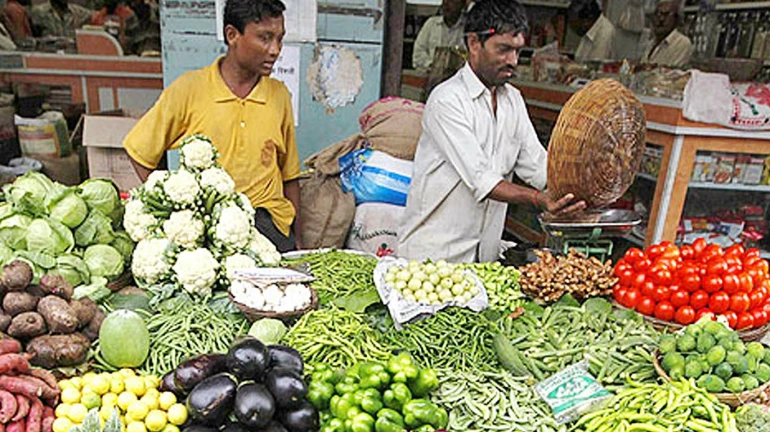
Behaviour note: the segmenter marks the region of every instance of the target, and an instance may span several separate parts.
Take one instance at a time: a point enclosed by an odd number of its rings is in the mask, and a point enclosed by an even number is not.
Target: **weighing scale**
[[[558,253],[567,253],[570,249],[574,249],[588,257],[595,257],[603,262],[612,256],[613,248],[612,239],[627,236],[633,228],[641,223],[641,219],[634,211],[626,210],[611,209],[585,213],[577,218],[554,218],[541,214],[538,218],[541,225],[546,234],[546,246]]]

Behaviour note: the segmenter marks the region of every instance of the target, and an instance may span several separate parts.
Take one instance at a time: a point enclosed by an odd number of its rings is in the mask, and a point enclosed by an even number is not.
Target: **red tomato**
[[[631,286],[636,276],[636,273],[632,270],[634,269],[627,269],[622,272],[622,273],[615,275],[619,278],[619,283],[625,286]]]
[[[746,252],[744,247],[740,244],[735,244],[725,249],[725,256],[732,255],[742,257],[745,253]]]
[[[731,295],[736,293],[740,291],[741,282],[738,276],[734,274],[729,274],[724,276],[723,281],[723,287],[724,291]]]
[[[687,276],[694,275],[700,275],[700,271],[698,265],[691,262],[684,262],[677,271],[677,275],[681,280]]]
[[[700,290],[693,293],[690,298],[690,304],[694,309],[699,310],[704,308],[709,305],[710,299],[709,294],[702,290]]]
[[[652,298],[654,295],[656,288],[655,284],[652,281],[648,280],[643,284],[640,291],[642,296]]]
[[[624,259],[631,264],[632,264],[644,258],[645,258],[644,252],[638,248],[633,247],[629,249],[625,252]]]
[[[652,279],[656,284],[663,285],[669,285],[673,282],[673,277],[671,271],[665,267],[660,266],[656,264],[648,270],[647,274],[652,277]]]
[[[650,247],[646,249],[645,254],[649,259],[653,260],[662,255],[666,248],[667,247],[661,244],[657,244],[657,245],[650,246]]]
[[[646,258],[644,258],[637,261],[633,264],[634,268],[635,271],[639,272],[643,272],[649,268],[652,264],[651,260]]]
[[[675,245],[672,242],[668,241],[663,241],[659,243],[659,247],[660,246],[667,248]]]
[[[744,260],[751,257],[761,258],[761,254],[758,248],[750,248],[744,253],[743,258]]]
[[[726,272],[728,268],[728,266],[724,258],[720,257],[716,257],[707,263],[707,274],[720,275],[720,276]]]
[[[661,255],[661,258],[673,260],[675,261],[681,258],[681,253],[678,247],[672,245],[667,247],[666,247],[664,251]]]
[[[765,311],[768,316],[769,321],[770,319],[770,302],[767,302],[761,306],[761,309]]]
[[[761,257],[757,256],[751,256],[744,258],[742,262],[743,266],[747,268],[758,264],[762,261],[763,261]]]
[[[753,309],[761,306],[764,304],[768,294],[768,289],[764,286],[760,286],[751,292],[750,295],[751,304],[750,309]]]
[[[698,238],[691,245],[695,253],[695,258],[699,258],[702,253],[708,245],[706,240],[702,238]]]
[[[734,294],[730,298],[730,310],[737,312],[739,314],[748,310],[750,305],[750,299],[748,294],[743,292]]]
[[[654,291],[652,297],[655,301],[659,303],[670,299],[673,290],[668,287],[664,286],[657,286]]]
[[[690,305],[690,294],[684,290],[680,290],[675,292],[671,293],[670,300],[671,304],[677,309],[683,306]]]
[[[692,246],[688,245],[685,245],[680,248],[680,252],[681,258],[685,261],[690,261],[694,259],[695,257],[695,250]]]
[[[745,312],[738,314],[738,318],[736,326],[737,330],[747,329],[753,327],[754,321],[752,314]]]
[[[757,262],[753,265],[760,269],[764,275],[766,275],[770,274],[770,265],[767,260],[763,259],[762,259]]]
[[[745,273],[742,273],[738,276],[740,281],[740,291],[747,293],[751,292],[752,291],[754,286],[753,284],[753,280],[749,274],[744,272]]]
[[[728,311],[730,307],[730,296],[723,292],[718,292],[711,295],[708,303],[709,309],[719,314]]]
[[[728,320],[729,328],[736,329],[738,318],[738,314],[732,311],[728,311],[722,315]]]
[[[626,293],[622,305],[626,307],[631,309],[635,309],[638,302],[641,296],[640,292],[635,289],[629,289]]]
[[[727,274],[733,274],[740,273],[743,269],[744,266],[742,261],[737,257],[725,257],[724,259],[727,265],[727,270],[724,272]]]
[[[675,272],[679,266],[679,261],[677,260],[663,258],[661,256],[653,262],[653,267],[658,267],[667,269],[673,272]]]
[[[626,291],[627,293],[628,288],[619,284],[616,284],[613,288],[613,297],[616,302],[620,304],[622,304],[622,300],[625,295]]]
[[[718,257],[722,257],[721,248],[715,245],[709,245],[703,252],[700,256],[699,260],[703,263],[707,263],[713,259]]]
[[[655,301],[651,298],[643,296],[639,301],[635,309],[638,312],[644,315],[653,316],[656,305]]]
[[[702,279],[701,286],[706,292],[713,293],[720,290],[722,288],[723,282],[719,276],[715,275],[708,275]]]
[[[635,289],[640,290],[643,285],[644,285],[646,278],[645,274],[643,273],[640,273],[636,274],[633,281],[631,282],[630,286]]]
[[[686,291],[691,293],[699,290],[701,286],[701,280],[698,275],[692,274],[693,275],[688,275],[680,278],[681,287]]]
[[[745,272],[747,274],[752,278],[754,288],[761,285],[765,278],[760,269],[756,265],[746,269]]]
[[[695,320],[696,322],[701,320],[704,317],[708,317],[708,319],[712,320],[716,320],[716,315],[711,310],[707,309],[702,309],[697,312],[696,311]]]
[[[688,325],[694,322],[695,317],[695,313],[694,309],[690,306],[684,306],[680,308],[675,312],[675,321],[680,324],[684,325]]]
[[[675,309],[671,303],[667,301],[663,301],[665,302],[658,303],[655,308],[654,313],[655,318],[665,321],[672,321],[675,313]]]
[[[753,318],[753,322],[754,326],[758,328],[764,326],[768,321],[768,315],[763,309],[758,309],[751,312]]]
[[[633,266],[626,262],[622,260],[618,262],[613,270],[613,274],[617,277],[618,277],[625,271],[630,270],[628,269],[633,270]]]

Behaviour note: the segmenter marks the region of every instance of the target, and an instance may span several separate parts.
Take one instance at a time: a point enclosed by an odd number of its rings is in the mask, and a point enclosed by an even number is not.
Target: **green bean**
[[[344,297],[358,291],[374,289],[373,273],[377,263],[377,259],[373,257],[332,250],[327,252],[312,253],[297,259],[287,261],[283,264],[290,266],[296,264],[307,263],[315,280],[311,285],[318,295],[320,304],[324,305],[337,298]]]

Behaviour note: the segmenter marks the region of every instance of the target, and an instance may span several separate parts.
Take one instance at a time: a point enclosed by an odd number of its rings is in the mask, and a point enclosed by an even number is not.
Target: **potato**
[[[43,291],[46,295],[51,294],[56,295],[66,300],[71,300],[73,293],[73,287],[60,275],[47,274],[41,278],[40,285]]]
[[[0,283],[9,291],[22,291],[30,284],[33,278],[33,271],[29,264],[19,260],[15,260],[3,267],[2,275],[0,278]]]
[[[92,342],[99,338],[99,332],[102,323],[106,317],[106,314],[99,309],[97,309],[96,314],[86,328],[82,330],[82,334],[86,337]]]
[[[85,362],[90,348],[90,342],[86,337],[79,333],[75,333],[68,335],[51,335],[39,336],[27,343],[25,352],[35,354],[30,363],[43,368],[50,369],[61,366],[76,366]]]
[[[67,301],[55,295],[49,295],[40,300],[37,306],[37,310],[44,318],[50,332],[56,334],[70,334],[77,330],[79,322],[76,314]]]
[[[12,317],[4,313],[0,313],[0,332],[6,332],[10,324]]]
[[[87,297],[77,300],[73,300],[70,302],[70,306],[74,311],[79,323],[79,328],[82,328],[88,325],[93,319],[99,309],[98,308],[97,304]]]
[[[46,327],[45,322],[42,316],[35,312],[25,312],[13,318],[8,329],[8,334],[12,337],[20,339],[27,339],[36,337],[46,333]]]
[[[4,296],[2,307],[7,314],[13,317],[19,314],[26,312],[34,311],[40,298],[26,292],[10,292]]]

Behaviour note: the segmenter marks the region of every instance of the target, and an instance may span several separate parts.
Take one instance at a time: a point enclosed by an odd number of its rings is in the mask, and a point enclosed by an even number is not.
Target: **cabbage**
[[[75,242],[78,246],[83,247],[89,246],[95,244],[109,244],[113,242],[115,235],[112,226],[112,221],[99,210],[92,210],[88,215],[81,225],[77,227],[74,234]]]
[[[86,264],[90,272],[92,277],[104,277],[110,280],[114,280],[122,274],[124,269],[124,260],[120,253],[114,248],[108,245],[98,244],[89,247],[84,251],[83,260]]]
[[[13,202],[18,210],[30,213],[36,215],[44,215],[46,210],[45,207],[45,198],[53,186],[53,182],[44,175],[37,172],[31,171],[18,178],[11,184],[4,187],[5,194],[9,201]]]
[[[288,330],[284,323],[279,320],[270,318],[263,318],[253,323],[248,333],[251,336],[256,338],[266,345],[271,345],[278,344]]]
[[[13,257],[14,253],[12,249],[2,243],[0,243],[0,266],[2,266],[9,262]]]
[[[73,236],[70,230],[65,226],[59,222],[52,219],[36,219],[31,222],[27,228],[26,238],[28,251],[37,252],[45,252],[57,256],[72,249],[74,242]]]
[[[17,251],[16,254],[17,257],[23,258],[28,261],[34,263],[39,272],[42,273],[46,270],[49,270],[54,268],[56,264],[56,259],[51,255],[45,252]]]
[[[86,203],[89,210],[98,210],[105,215],[109,215],[115,210],[119,203],[119,197],[118,192],[115,186],[110,180],[100,179],[92,179],[86,181],[80,185],[80,195]]]
[[[75,288],[72,297],[76,300],[86,297],[88,297],[95,302],[99,303],[106,299],[112,292],[107,287],[108,279],[101,277],[95,277],[90,279],[90,284],[86,285],[81,285]]]
[[[13,204],[9,202],[3,202],[5,203],[0,203],[0,220],[12,215],[15,211],[13,207]]]
[[[57,185],[49,194],[46,200],[46,204],[51,218],[55,219],[61,222],[69,228],[75,228],[83,222],[88,213],[88,209],[84,200],[77,195],[75,188],[69,188]]]
[[[131,239],[129,235],[124,231],[115,232],[115,237],[113,241],[110,245],[120,252],[125,262],[129,262],[134,249],[134,243]]]
[[[56,258],[56,267],[48,273],[61,275],[71,286],[75,287],[82,284],[88,283],[90,280],[90,272],[84,261],[75,255],[68,254],[66,255],[62,255]]]
[[[27,247],[27,227],[32,223],[32,218],[23,214],[15,214],[0,220],[0,242],[15,250],[25,250]]]

